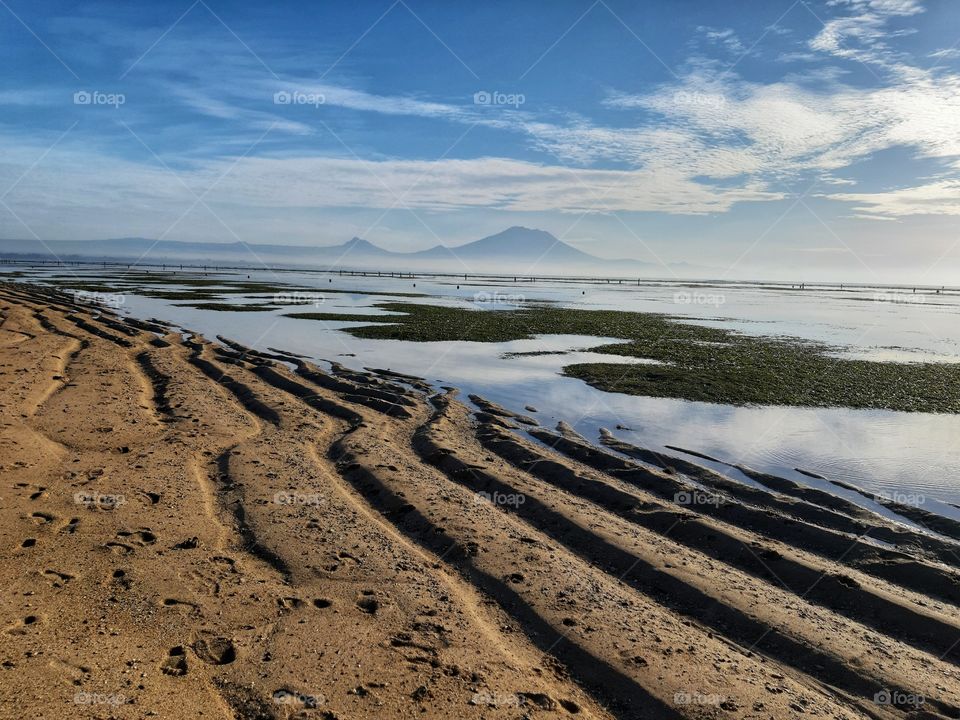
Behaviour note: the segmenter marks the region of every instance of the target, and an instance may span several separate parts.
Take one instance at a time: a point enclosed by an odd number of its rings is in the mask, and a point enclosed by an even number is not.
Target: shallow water
[[[448,385],[479,394],[518,412],[531,405],[541,423],[550,426],[563,419],[593,441],[604,426],[625,440],[659,451],[671,444],[824,488],[877,510],[876,505],[858,495],[795,471],[800,468],[877,493],[923,494],[926,508],[960,518],[960,510],[937,501],[960,504],[960,446],[960,416],[863,410],[774,407],[740,407],[605,393],[559,373],[564,366],[577,362],[638,362],[634,359],[585,352],[615,339],[575,336],[544,336],[505,343],[424,343],[357,339],[339,330],[351,323],[284,318],[283,313],[312,311],[378,314],[372,304],[379,301],[448,304],[492,311],[535,302],[553,302],[561,306],[655,312],[687,316],[689,321],[734,329],[748,334],[798,337],[830,343],[841,355],[877,360],[960,362],[960,293],[928,294],[865,288],[795,290],[744,285],[694,288],[660,283],[609,285],[550,282],[498,284],[417,279],[343,277],[312,273],[249,272],[252,280],[294,284],[314,290],[306,304],[257,313],[201,310],[133,294],[112,278],[123,298],[121,311],[142,318],[157,317],[213,338],[218,334],[259,349],[278,348],[355,367],[378,367],[421,376],[438,386]],[[430,297],[406,298],[323,292],[332,288],[338,290],[427,293]],[[215,302],[243,304],[270,301],[270,294],[227,294]],[[84,279],[99,278],[101,270],[75,273]],[[246,281],[246,273],[223,277]],[[547,351],[541,355],[507,355]]]

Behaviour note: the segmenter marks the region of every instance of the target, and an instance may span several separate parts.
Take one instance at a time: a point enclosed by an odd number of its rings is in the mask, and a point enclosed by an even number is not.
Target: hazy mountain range
[[[133,260],[148,263],[234,264],[255,267],[265,265],[298,266],[316,268],[427,271],[514,273],[528,275],[559,274],[572,275],[603,274],[621,276],[671,274],[671,270],[659,265],[634,260],[600,258],[577,249],[545,231],[515,226],[496,234],[459,246],[437,245],[429,249],[415,252],[394,252],[357,237],[337,246],[304,246],[261,244],[189,242],[128,238],[76,241],[52,241],[0,239],[0,256],[25,259],[93,260]],[[693,267],[682,263],[671,267],[689,272]]]

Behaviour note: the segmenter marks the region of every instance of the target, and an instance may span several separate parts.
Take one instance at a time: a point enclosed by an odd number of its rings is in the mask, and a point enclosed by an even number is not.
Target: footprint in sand
[[[49,667],[75,684],[77,684],[87,675],[91,672],[89,667],[68,661],[61,658],[53,657],[48,663]]]
[[[226,638],[205,635],[200,637],[193,643],[192,648],[197,657],[208,664],[217,665],[224,665],[232,663],[237,658],[236,649],[232,641]]]
[[[110,541],[105,544],[105,547],[115,554],[126,555],[132,554],[134,551],[133,547],[120,542]]]
[[[180,609],[189,611],[191,613],[199,613],[200,607],[195,603],[188,601],[175,598],[166,598],[161,601],[161,605],[164,607]]]
[[[168,675],[175,676],[182,676],[186,674],[188,669],[184,647],[178,646],[170,649],[168,657],[164,659],[160,666],[161,672]]]
[[[356,604],[359,609],[365,613],[374,615],[380,610],[381,604],[377,597],[375,592],[371,590],[363,590],[358,595],[356,599]]]
[[[16,623],[6,628],[5,632],[12,635],[23,635],[29,632],[30,628],[40,622],[39,616],[31,614],[26,616]]]
[[[287,611],[301,608],[305,604],[302,599],[295,597],[282,597],[277,599],[277,603],[281,610]]]
[[[41,573],[46,579],[50,581],[53,586],[58,588],[61,587],[74,578],[76,576],[50,569],[46,569]]]
[[[68,533],[70,534],[75,533],[80,522],[80,518],[72,518],[58,530],[62,533]]]
[[[581,710],[579,705],[572,701],[564,699],[556,700],[546,693],[536,692],[519,692],[515,695],[520,701],[520,705],[529,705],[539,709],[551,712],[556,711],[558,705],[571,714],[579,714]]]
[[[215,578],[197,570],[190,570],[187,575],[192,588],[199,594],[211,596],[218,596],[221,588],[219,583]]]
[[[156,535],[148,528],[144,528],[136,531],[118,531],[117,537],[126,539],[130,542],[143,546],[154,544],[157,539]]]
[[[236,567],[236,561],[230,557],[222,556],[212,556],[209,560],[223,567],[223,569],[232,572],[237,572]]]
[[[329,572],[334,572],[345,566],[350,565],[357,566],[361,564],[361,561],[347,551],[341,551],[332,556],[333,560],[324,567]]]
[[[628,664],[636,665],[640,667],[648,667],[649,663],[643,656],[636,654],[631,650],[625,650],[620,650],[619,655],[622,661]]]

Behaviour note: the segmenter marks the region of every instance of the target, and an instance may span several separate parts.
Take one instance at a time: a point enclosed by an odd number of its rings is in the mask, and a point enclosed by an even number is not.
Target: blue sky
[[[0,237],[74,239],[126,236],[228,242],[334,245],[356,235],[397,251],[466,242],[516,224],[541,228],[590,253],[662,263],[690,262],[711,267],[713,276],[835,278],[957,284],[960,273],[960,10],[955,0],[822,0],[818,2],[618,2],[614,0],[460,3],[411,0],[324,3],[168,2],[79,3],[0,0]]]

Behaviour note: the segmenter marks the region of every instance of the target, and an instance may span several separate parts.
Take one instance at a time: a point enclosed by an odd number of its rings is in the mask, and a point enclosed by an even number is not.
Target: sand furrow
[[[816,648],[816,638],[823,632],[820,627],[784,626],[777,614],[763,613],[763,606],[755,606],[738,599],[750,586],[746,578],[739,578],[735,584],[738,590],[725,596],[716,583],[706,583],[690,572],[676,567],[696,562],[692,557],[667,561],[647,549],[656,544],[650,539],[629,537],[628,533],[618,531],[618,523],[606,519],[603,524],[589,522],[589,515],[576,522],[576,502],[566,509],[558,498],[536,487],[509,480],[506,474],[486,471],[442,450],[427,432],[420,436],[423,455],[446,471],[449,477],[477,491],[503,497],[523,496],[526,501],[510,511],[524,517],[537,528],[568,547],[586,560],[668,608],[711,628],[747,650],[757,650],[789,667],[793,667],[823,682],[868,700],[892,682],[899,688],[906,676],[885,672],[865,672],[849,664],[844,652],[826,652]],[[784,593],[766,584],[756,592],[767,599]],[[947,701],[941,706],[949,712],[960,706]],[[958,638],[956,630],[948,628],[948,638]],[[928,665],[935,657],[918,655]],[[927,680],[915,676],[914,686]],[[789,599],[781,599],[777,607],[790,603]],[[853,626],[849,629],[862,634],[863,629]],[[941,675],[948,675],[952,670],[941,669]]]
[[[776,537],[792,546],[815,553],[831,561],[840,562],[913,591],[934,597],[954,605],[960,604],[960,576],[947,568],[925,563],[904,552],[885,548],[865,542],[858,537],[840,533],[812,524],[790,520],[775,514],[740,504],[706,498],[701,502],[690,503],[687,509],[743,529],[770,537]],[[618,478],[669,502],[674,502],[678,496],[697,494],[696,489],[678,478],[654,471],[636,463],[620,458],[579,441],[541,429],[530,429],[530,433],[551,448],[596,470],[614,475]]]
[[[578,473],[521,442],[513,435],[492,424],[480,426],[477,437],[483,445],[518,467],[544,481],[589,500],[625,519],[775,585],[783,587],[810,602],[816,603],[933,654],[957,662],[956,639],[960,637],[960,624],[948,617],[935,615],[877,589],[866,587],[836,570],[804,561],[784,545],[765,544],[762,537],[741,534],[686,511],[682,507],[653,502],[626,488],[622,489],[603,479],[594,479]]]
[[[614,438],[609,432],[601,431],[601,438],[604,445],[659,469],[672,473],[678,473],[704,486],[718,491],[754,507],[770,509],[797,519],[841,532],[858,536],[865,536],[909,550],[923,549],[934,560],[960,569],[960,545],[895,524],[845,499],[811,488],[805,488],[789,480],[739,467],[740,471],[768,488],[769,493],[729,479],[710,469],[685,459],[648,450]],[[802,502],[791,501],[781,495],[792,497]]]
[[[330,582],[364,587],[364,580],[381,558],[356,549],[332,553],[328,564],[322,564],[323,551],[318,558],[303,556],[300,532],[284,522],[291,516],[320,511],[328,519],[332,513],[364,528],[359,547],[391,548],[385,557],[410,556],[397,566],[404,568],[393,580],[382,574],[378,583],[386,590],[359,597],[358,604],[377,608],[373,614],[388,613],[385,603],[401,611],[397,630],[386,636],[386,644],[417,665],[428,661],[432,667],[441,656],[460,653],[455,644],[435,659],[429,659],[439,651],[432,642],[415,640],[424,630],[406,596],[423,582],[412,579],[435,563],[380,521],[348,484],[345,489],[330,465],[325,466],[313,449],[314,442],[326,447],[326,443],[358,426],[362,404],[353,410],[335,396],[321,397],[281,368],[240,362],[238,358],[231,358],[233,374],[279,414],[279,428],[299,426],[302,440],[284,450],[294,437],[284,432],[282,441],[272,425],[264,426],[264,436],[245,441],[230,452],[230,483],[250,488],[255,484],[249,467],[254,458],[258,458],[259,492],[239,498],[247,513],[246,519],[263,547],[272,549],[288,565],[290,589],[320,583],[313,593],[342,596],[342,589],[331,593]],[[552,697],[558,695],[528,670],[520,687],[509,693],[500,682],[492,682],[502,697],[500,712],[508,712],[515,702],[530,704],[536,700],[562,708]],[[477,615],[479,603],[466,596],[458,584],[442,576],[430,579],[428,585],[446,588],[439,596],[456,597],[457,615],[463,614],[466,622],[476,624],[483,638],[499,623]],[[263,471],[275,463],[267,455],[275,455],[286,465],[312,460],[316,467],[298,475],[296,487],[276,483],[271,472],[264,484]],[[496,666],[515,666],[524,656],[529,667],[537,657],[503,637],[483,643],[490,649],[500,649]],[[576,701],[560,698],[581,715],[603,715],[599,709],[588,714],[589,698],[579,696]],[[316,427],[316,411],[322,406],[325,417],[335,417],[340,424],[325,422]],[[302,504],[295,499],[286,503],[264,502],[267,497],[279,495],[305,499]],[[305,401],[302,412],[280,399],[292,396]],[[343,548],[347,544],[351,531],[334,541]],[[571,686],[561,696],[582,695]],[[336,507],[346,501],[349,512],[338,511]],[[428,685],[431,693],[442,693],[441,688]],[[311,443],[304,458],[302,441]],[[277,390],[259,385],[261,378]],[[480,701],[474,705],[479,711],[487,704]],[[212,358],[211,363],[218,370],[220,361]],[[319,550],[314,539],[312,556]],[[475,692],[462,695],[466,702]],[[316,524],[307,520],[307,529]]]
[[[860,554],[828,560],[821,543],[854,538],[860,526],[886,527],[872,517],[781,493],[773,500],[700,476],[731,510],[677,508],[672,496],[687,480],[607,454],[572,433],[537,431],[557,452],[514,433],[506,410],[489,407],[475,416],[450,394],[433,396],[425,382],[380,371],[362,372],[331,363],[329,371],[281,351],[264,352],[221,338],[222,347],[195,336],[186,341],[156,321],[131,321],[53,291],[1,288],[4,342],[0,342],[3,490],[0,505],[4,629],[0,636],[6,682],[0,685],[0,717],[85,715],[178,718],[550,718],[896,718],[917,716],[907,698],[923,693],[925,717],[955,716],[960,708],[960,683],[949,646],[958,610],[938,600],[936,544]],[[907,589],[877,581],[891,558],[924,574]],[[122,699],[108,708],[76,704],[77,690]]]
[[[510,559],[497,563],[505,551],[497,547],[495,539],[505,534],[530,538],[532,551],[541,542],[550,547],[549,540],[536,541],[537,531],[528,527],[484,534],[478,543],[473,540],[474,534],[457,537],[448,525],[453,519],[444,514],[445,526],[430,520],[429,503],[414,502],[412,491],[406,488],[390,492],[388,485],[389,474],[370,467],[344,448],[334,448],[345,450],[343,472],[357,484],[359,489],[379,504],[382,510],[409,533],[449,559],[458,559],[461,568],[476,585],[502,602],[515,613],[534,638],[542,638],[544,618],[539,614],[548,610],[538,601],[535,608],[526,606],[531,594],[539,598],[538,584],[543,580],[529,579],[522,573],[504,573],[511,565],[516,568],[516,562]],[[632,670],[629,651],[622,648],[613,653],[609,647],[605,652],[591,652],[570,642],[571,628],[577,625],[571,618],[553,615],[550,623],[554,640],[563,640],[547,646],[569,666],[585,674],[582,681],[589,685],[596,663],[613,659],[617,668],[625,666]],[[603,580],[603,573],[563,552],[561,563],[565,570],[555,569],[568,577],[590,577],[589,583],[595,587],[598,582],[607,593],[618,593],[612,580]],[[646,691],[655,686],[659,697],[670,698],[671,692],[665,692],[663,675],[658,675],[655,681],[648,680],[640,685]],[[602,615],[610,610],[596,608],[595,590],[591,607],[591,620],[600,624]],[[692,692],[689,676],[678,669],[679,674],[672,678],[673,683],[686,683],[687,691]],[[480,523],[479,516],[490,512],[482,502],[473,512],[476,521],[482,528],[487,522]],[[576,594],[565,589],[563,604],[576,605]],[[500,573],[483,572],[485,563],[496,563],[502,568]],[[659,612],[649,605],[641,613],[648,619],[656,617]],[[684,647],[701,647],[702,637]],[[628,607],[636,603],[635,599],[618,601]],[[476,504],[476,495],[468,492],[467,496]],[[657,658],[658,667],[663,668],[664,658]],[[537,560],[548,565],[553,564],[540,556]],[[737,700],[731,699],[730,708],[737,706]],[[556,555],[556,548],[551,548],[551,556]],[[708,682],[722,682],[718,677]],[[674,686],[674,693],[683,693]],[[603,696],[603,690],[594,689]],[[506,587],[502,579],[506,575]]]

